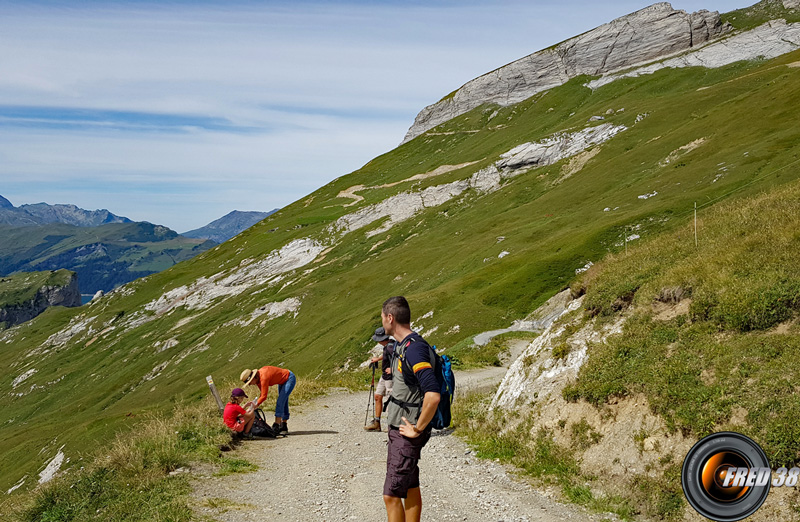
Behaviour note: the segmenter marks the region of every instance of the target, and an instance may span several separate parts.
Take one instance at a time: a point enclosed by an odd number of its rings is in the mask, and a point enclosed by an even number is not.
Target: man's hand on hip
[[[408,438],[415,438],[420,435],[420,431],[417,430],[415,425],[413,425],[404,417],[402,417],[403,425],[399,426],[400,434]]]

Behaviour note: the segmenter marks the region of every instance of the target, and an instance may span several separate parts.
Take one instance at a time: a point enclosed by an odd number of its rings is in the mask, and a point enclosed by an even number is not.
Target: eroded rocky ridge
[[[407,141],[440,124],[486,103],[495,103],[505,107],[520,102],[535,94],[562,85],[578,75],[602,75],[686,51],[712,40],[730,31],[730,26],[721,22],[719,13],[702,10],[691,14],[675,9],[668,2],[660,2],[628,15],[624,16],[548,49],[537,52],[470,81],[449,96],[421,111],[402,142]]]

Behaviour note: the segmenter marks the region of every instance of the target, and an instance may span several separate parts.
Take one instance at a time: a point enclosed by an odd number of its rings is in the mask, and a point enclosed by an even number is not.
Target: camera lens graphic
[[[737,453],[732,451],[722,451],[710,457],[705,463],[701,472],[701,480],[703,488],[709,496],[721,502],[733,502],[745,495],[750,488],[746,486],[734,486],[724,487],[724,480],[730,474],[735,473],[736,469],[742,467],[749,467],[749,464],[744,457]]]
[[[681,477],[685,496],[690,505],[702,515],[712,520],[722,522],[737,521],[749,516],[759,509],[767,497],[770,487],[769,480],[765,486],[751,486],[731,484],[727,487],[724,486],[725,479],[741,468],[769,468],[769,462],[760,446],[746,436],[732,432],[722,432],[707,436],[697,443],[689,452],[684,460]]]

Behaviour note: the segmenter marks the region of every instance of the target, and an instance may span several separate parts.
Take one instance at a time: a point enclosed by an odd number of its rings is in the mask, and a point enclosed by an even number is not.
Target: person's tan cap
[[[240,379],[244,384],[245,386],[250,385],[255,378],[257,374],[258,370],[254,369],[245,369],[241,374]]]

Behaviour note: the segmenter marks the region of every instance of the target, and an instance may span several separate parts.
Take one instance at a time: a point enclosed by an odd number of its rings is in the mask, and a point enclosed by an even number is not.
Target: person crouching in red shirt
[[[252,403],[248,403],[247,409],[241,407],[241,402],[248,397],[241,388],[232,389],[230,401],[225,407],[223,415],[223,419],[226,426],[235,432],[240,434],[249,435],[255,418],[254,408]]]

